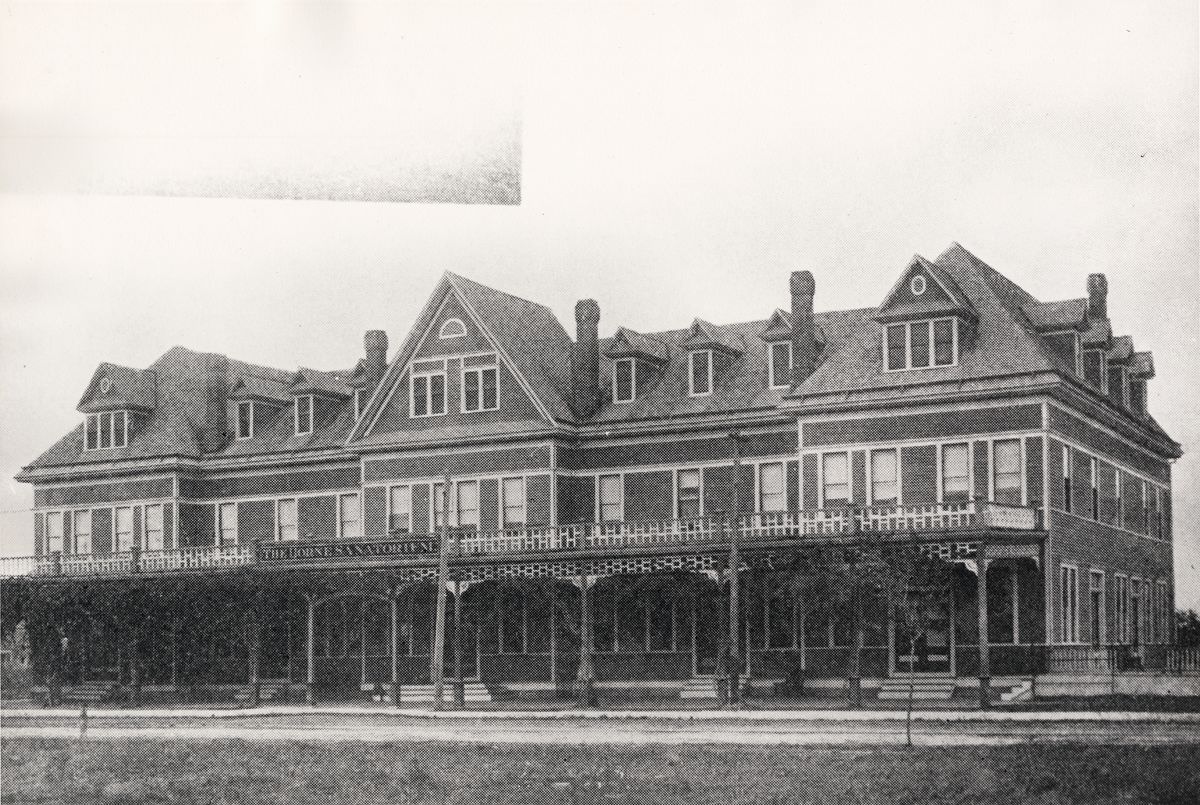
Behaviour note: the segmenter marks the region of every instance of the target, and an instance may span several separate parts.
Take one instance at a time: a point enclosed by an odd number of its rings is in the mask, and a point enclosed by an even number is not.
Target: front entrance
[[[952,673],[952,620],[949,602],[944,597],[927,594],[909,593],[921,597],[912,604],[906,619],[904,608],[897,606],[894,619],[895,651],[894,673],[907,673],[911,670],[916,673],[947,674]]]
[[[694,674],[700,676],[712,676],[718,673],[721,641],[723,597],[717,585],[706,580],[694,582],[695,608],[692,623],[694,632],[695,650],[695,663]]]

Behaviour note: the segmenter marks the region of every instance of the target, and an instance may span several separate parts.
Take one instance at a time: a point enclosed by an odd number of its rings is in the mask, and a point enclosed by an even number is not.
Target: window
[[[1151,520],[1149,531],[1151,536],[1158,538],[1162,538],[1162,523],[1160,497],[1160,489],[1156,486],[1150,486],[1150,496],[1152,503],[1153,518]]]
[[[445,488],[444,484],[440,483],[434,483],[431,488],[431,505],[434,529],[440,529],[447,521],[445,517],[446,509],[453,505],[449,496],[443,497]]]
[[[1009,505],[1022,505],[1022,490],[1021,443],[1019,439],[1012,440],[998,440],[993,443],[993,460],[994,464],[993,487],[993,498],[996,502]]]
[[[1123,473],[1119,468],[1114,468],[1115,480],[1115,523],[1118,528],[1124,528],[1125,524],[1124,503],[1123,488],[1124,490]]]
[[[472,527],[478,530],[479,524],[479,494],[477,481],[463,481],[456,484],[457,523],[458,527]]]
[[[389,489],[388,512],[388,533],[411,533],[412,529],[411,502],[411,488],[406,485],[401,486],[394,486]]]
[[[1092,457],[1089,464],[1090,480],[1091,508],[1091,516],[1094,521],[1099,521],[1099,497],[1098,462],[1096,458]]]
[[[1143,380],[1132,380],[1129,384],[1129,406],[1132,411],[1137,414],[1142,415],[1146,414],[1146,382]]]
[[[1093,647],[1103,646],[1106,642],[1105,607],[1105,577],[1102,571],[1092,570],[1089,574],[1089,603],[1090,621],[1089,638]]]
[[[677,471],[677,518],[682,519],[697,518],[701,516],[700,470],[695,469]]]
[[[85,450],[120,448],[127,446],[129,417],[126,411],[119,411],[94,414],[89,414],[86,419],[85,436]]]
[[[1103,350],[1084,350],[1082,360],[1083,375],[1085,380],[1097,388],[1103,390],[1105,386],[1104,369],[1106,362]]]
[[[412,416],[417,417],[441,415],[446,414],[445,393],[445,386],[446,376],[443,362],[441,370],[425,370],[419,373],[414,370],[411,394],[411,406]]]
[[[313,433],[313,395],[303,395],[296,397],[295,410],[295,431],[296,435],[301,435]]]
[[[1078,643],[1078,572],[1076,567],[1063,564],[1061,568],[1060,584],[1061,600],[1060,616],[1061,614],[1060,630],[1061,642],[1065,644]]]
[[[1171,638],[1170,632],[1172,611],[1166,582],[1161,580],[1156,582],[1157,622],[1158,643],[1171,643]]]
[[[635,397],[636,391],[636,371],[635,358],[624,358],[614,361],[613,398],[614,402],[619,403],[632,401]]]
[[[439,331],[439,339],[448,339],[462,337],[466,335],[466,329],[464,324],[459,318],[450,318],[443,323]]]
[[[970,478],[969,451],[967,443],[943,445],[942,450],[942,502],[964,502],[970,499]]]
[[[712,393],[712,350],[689,352],[689,376],[690,380],[689,391],[690,396],[705,396]]]
[[[64,528],[64,519],[67,515],[62,512],[50,512],[45,515],[47,541],[46,548],[47,554],[61,553],[63,550]]]
[[[1126,372],[1125,368],[1118,365],[1109,364],[1108,370],[1108,394],[1115,401],[1122,404],[1126,404]]]
[[[75,545],[73,553],[78,554],[88,554],[92,553],[91,534],[92,518],[90,510],[73,512],[73,527],[72,532]]]
[[[922,321],[888,325],[885,330],[885,342],[886,370],[895,371],[955,365],[957,358],[957,319],[940,319],[931,321]]]
[[[237,507],[236,503],[223,503],[218,505],[217,518],[217,526],[218,544],[225,546],[237,544],[238,540]]]
[[[361,538],[359,495],[354,493],[339,495],[339,535],[341,539],[351,540]]]
[[[253,434],[253,415],[254,405],[252,401],[242,401],[237,404],[237,420],[236,439],[243,439],[252,438]]]
[[[297,541],[299,537],[296,499],[280,499],[277,505],[277,541]]]
[[[784,464],[778,462],[759,465],[759,510],[765,512],[786,511],[786,494]]]
[[[504,528],[518,527],[524,525],[526,517],[525,510],[525,486],[523,477],[503,478],[501,487],[503,519]]]
[[[462,373],[463,383],[463,411],[497,410],[498,406],[497,391],[497,367],[480,367],[476,368],[464,369]]]
[[[873,450],[870,455],[871,489],[871,503],[875,505],[892,505],[898,502],[898,471],[897,450]]]
[[[354,416],[355,422],[361,418],[366,402],[366,394],[365,389],[358,388],[354,390],[353,400],[354,410]]]
[[[822,455],[823,500],[823,507],[829,507],[842,506],[848,504],[850,497],[848,466],[848,457],[846,453],[827,453]]]
[[[1117,643],[1128,644],[1129,640],[1129,580],[1125,575],[1115,574],[1114,619]]]
[[[129,507],[117,507],[115,511],[115,524],[116,552],[128,552],[133,550],[133,509]]]
[[[601,522],[614,522],[623,520],[623,486],[622,475],[601,475],[598,479],[599,494],[598,492],[599,518]]]
[[[1063,499],[1064,511],[1070,514],[1073,510],[1072,491],[1072,452],[1071,448],[1067,446],[1063,446],[1062,451],[1062,477]]]
[[[910,281],[910,288],[912,293],[917,296],[923,295],[927,288],[927,281],[923,274],[915,274]]]
[[[1143,611],[1142,592],[1142,585],[1140,579],[1134,578],[1129,581],[1129,608],[1128,613],[1129,629],[1128,642],[1134,646],[1139,646],[1143,643],[1142,626]]]
[[[163,528],[163,504],[149,504],[145,506],[144,515],[145,537],[145,549],[151,551],[159,551],[164,549]]]
[[[1147,481],[1142,481],[1142,516],[1140,533],[1150,535],[1150,520],[1149,516],[1150,506],[1150,487]]]
[[[792,343],[789,341],[770,343],[769,378],[769,384],[771,388],[785,388],[790,386],[792,358]]]

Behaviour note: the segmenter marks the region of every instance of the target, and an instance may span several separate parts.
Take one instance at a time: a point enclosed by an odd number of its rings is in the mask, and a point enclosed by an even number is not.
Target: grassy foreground
[[[1200,747],[1168,746],[1149,748],[1053,745],[976,748],[857,749],[703,746],[626,748],[528,745],[251,743],[238,741],[157,742],[143,739],[92,741],[5,739],[2,743],[2,802],[106,803],[467,803],[474,805],[509,803],[630,803],[634,805],[837,802],[842,803],[1187,803],[1200,802]]]

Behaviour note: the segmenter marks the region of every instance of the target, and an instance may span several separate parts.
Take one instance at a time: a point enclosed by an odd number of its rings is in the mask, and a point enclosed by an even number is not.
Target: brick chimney
[[[813,310],[813,301],[815,290],[815,281],[810,271],[793,271],[790,279],[792,334],[792,384],[796,386],[812,374],[816,363],[816,340]]]
[[[598,325],[600,317],[600,309],[596,301],[591,299],[585,299],[577,302],[575,309],[577,332],[572,354],[572,378],[575,413],[580,419],[590,417],[600,403]]]
[[[364,339],[365,357],[364,366],[368,392],[374,390],[382,378],[387,364],[388,338],[386,332],[382,330],[367,330]]]
[[[218,354],[205,354],[204,359],[203,411],[200,432],[201,449],[206,453],[215,452],[224,446],[228,438],[228,418],[227,414],[228,396],[228,360],[226,356]]]
[[[1088,318],[1094,321],[1107,320],[1107,299],[1108,287],[1106,278],[1103,273],[1094,273],[1089,275],[1087,280],[1088,302]]]

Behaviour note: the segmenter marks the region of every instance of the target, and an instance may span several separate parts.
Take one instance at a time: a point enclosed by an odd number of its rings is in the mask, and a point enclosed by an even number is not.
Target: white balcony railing
[[[798,510],[747,514],[740,517],[740,539],[748,544],[867,533],[946,532],[980,528],[1030,531],[1041,527],[1034,509],[979,502]],[[590,523],[480,531],[455,530],[449,551],[456,556],[523,554],[569,550],[593,550],[701,545],[728,542],[732,523],[722,516],[696,518]],[[104,576],[217,569],[280,561],[274,557],[259,557],[251,544],[88,555],[54,555],[46,557],[13,557],[0,559],[0,577],[25,576]],[[437,534],[414,540],[412,535],[379,535],[363,541],[391,551],[346,552],[337,556],[353,563],[361,555],[386,559],[418,555],[410,548],[399,549],[388,542],[400,539],[425,546],[418,551],[437,552]],[[271,543],[272,547],[314,545],[310,543]]]

